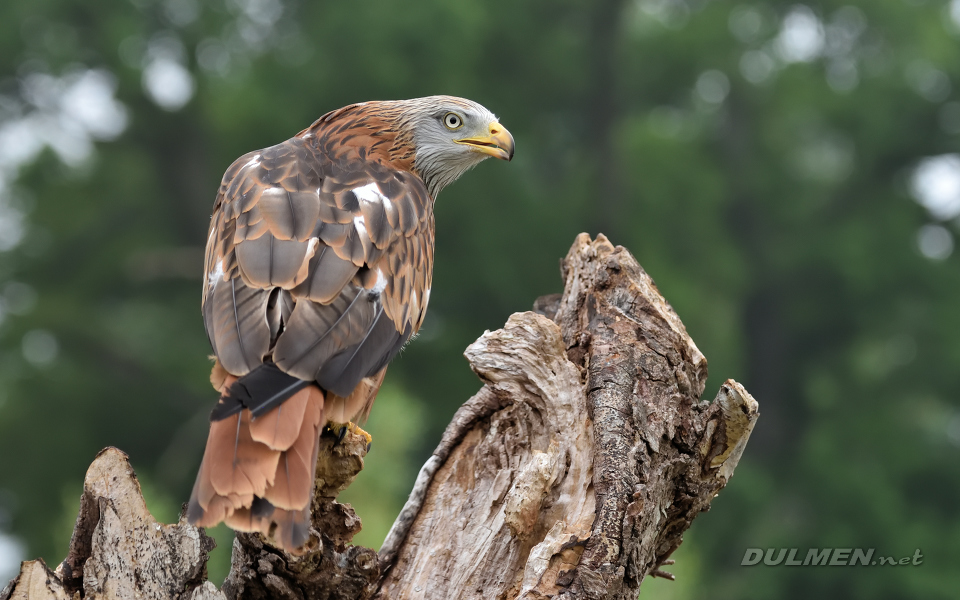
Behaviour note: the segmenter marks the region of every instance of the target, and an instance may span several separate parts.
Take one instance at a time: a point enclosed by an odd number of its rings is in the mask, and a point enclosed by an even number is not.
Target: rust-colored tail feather
[[[271,537],[283,548],[294,553],[309,540],[310,514],[310,504],[301,510],[286,510],[273,507],[269,502],[261,499],[263,506],[259,510],[248,508],[243,508],[236,510],[225,519],[225,523],[235,530],[247,532],[258,532]]]
[[[320,397],[319,401],[312,401],[307,404],[302,420],[299,435],[295,443],[281,454],[273,484],[266,491],[263,497],[279,509],[298,511],[309,505],[311,501],[316,468],[320,431],[324,414],[322,393],[314,386],[303,391]]]
[[[309,539],[309,531],[311,522],[310,515],[310,508],[309,504],[304,509],[295,511],[291,510],[276,509],[270,519],[276,526],[274,530],[270,535],[284,548],[295,549],[304,545]]]
[[[302,431],[305,411],[308,405],[311,393],[320,393],[317,388],[311,387],[300,390],[280,405],[252,421],[250,425],[251,438],[273,449],[281,452],[288,449],[296,442]],[[321,397],[320,404],[322,409],[323,401]]]
[[[221,421],[212,422],[201,470],[206,472],[214,491],[219,495],[225,496],[235,494],[241,497],[244,505],[252,501],[253,496],[262,496],[268,486],[272,484],[281,453],[253,440],[250,434],[251,415],[249,410],[244,410],[240,413]]]
[[[188,520],[197,526],[212,527],[224,520],[232,528],[242,531],[258,531],[272,537],[280,546],[289,551],[295,550],[309,539],[310,512],[320,432],[324,422],[324,393],[315,385],[299,391],[277,407],[254,419],[248,409],[219,421],[212,421],[206,448],[188,508]],[[227,379],[218,386],[224,392],[231,382]]]

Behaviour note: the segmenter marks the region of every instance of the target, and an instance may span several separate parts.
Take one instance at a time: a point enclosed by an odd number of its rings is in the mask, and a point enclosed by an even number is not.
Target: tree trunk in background
[[[334,500],[362,468],[365,447],[359,436],[349,435],[341,445],[324,438],[313,507],[315,534],[312,549],[301,557],[282,553],[258,535],[239,534],[234,544],[232,569],[221,591],[205,580],[205,561],[212,542],[202,531],[185,523],[159,525],[147,511],[127,458],[114,448],[101,452],[87,473],[80,512],[67,559],[53,572],[40,561],[25,562],[18,577],[0,595],[0,600],[17,599],[121,598],[170,598],[209,600],[229,598],[329,599],[634,598],[647,575],[670,576],[659,569],[681,542],[683,533],[731,477],[759,414],[757,404],[739,384],[728,379],[713,403],[701,402],[707,363],[651,279],[625,249],[581,233],[563,263],[564,294],[538,299],[535,312],[513,314],[502,330],[484,333],[465,353],[484,385],[455,415],[436,451],[420,472],[412,494],[379,553],[348,544],[361,524],[351,508]]]

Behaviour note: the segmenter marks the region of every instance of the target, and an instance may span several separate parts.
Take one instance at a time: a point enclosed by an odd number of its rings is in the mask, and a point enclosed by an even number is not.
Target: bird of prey
[[[216,359],[210,380],[221,395],[213,411],[207,443],[188,508],[188,520],[206,528],[224,521],[235,530],[263,532],[286,550],[297,550],[309,539],[310,511],[320,434],[327,425],[337,430],[368,415],[389,362],[420,327],[430,298],[434,249],[434,201],[439,191],[486,158],[512,159],[515,140],[491,112],[476,102],[447,95],[415,99],[358,103],[330,112],[288,141],[240,156],[226,171],[215,200],[206,248],[202,314]]]

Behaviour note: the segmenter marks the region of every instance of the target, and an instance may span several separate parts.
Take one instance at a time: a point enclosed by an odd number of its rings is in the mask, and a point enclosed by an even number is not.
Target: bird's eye
[[[446,128],[450,130],[456,130],[463,126],[463,121],[461,117],[456,114],[451,112],[446,114],[443,118],[443,122]]]

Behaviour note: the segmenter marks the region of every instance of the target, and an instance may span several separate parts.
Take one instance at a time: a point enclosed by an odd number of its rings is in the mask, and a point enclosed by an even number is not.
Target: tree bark
[[[115,448],[102,451],[87,473],[79,516],[67,559],[53,572],[40,561],[23,562],[20,574],[0,595],[0,600],[31,598],[176,598],[206,600],[243,598],[400,600],[405,598],[604,599],[635,598],[645,576],[672,577],[661,569],[682,540],[682,535],[731,477],[758,417],[758,404],[738,383],[727,379],[714,402],[701,402],[707,363],[654,283],[625,249],[581,233],[563,263],[564,293],[536,301],[535,312],[516,313],[499,331],[485,333],[465,353],[484,385],[456,414],[433,455],[422,468],[409,499],[379,552],[348,544],[361,525],[351,507],[335,502],[362,467],[366,444],[352,433],[341,443],[325,437],[318,464],[311,547],[300,557],[281,552],[258,534],[238,534],[233,549],[233,567],[221,591],[206,580],[205,561],[213,540],[189,524],[159,525],[147,511],[127,458]]]

